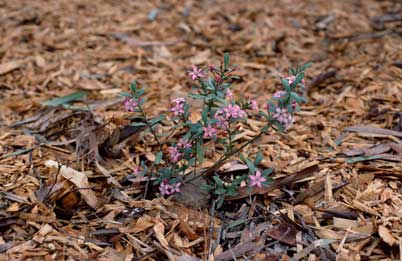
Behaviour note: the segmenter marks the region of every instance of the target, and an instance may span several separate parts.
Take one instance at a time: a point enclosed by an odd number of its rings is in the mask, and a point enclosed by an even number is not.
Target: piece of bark
[[[359,125],[353,125],[355,126],[351,126],[344,129],[346,131],[362,133],[376,134],[385,135],[389,135],[398,137],[402,137],[402,132],[386,129],[373,126]]]

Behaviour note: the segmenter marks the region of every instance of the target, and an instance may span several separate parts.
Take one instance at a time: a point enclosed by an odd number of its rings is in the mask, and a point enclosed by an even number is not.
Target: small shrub
[[[235,101],[231,88],[232,79],[236,79],[234,67],[230,65],[229,55],[225,53],[223,61],[219,66],[212,66],[205,68],[192,67],[188,74],[194,83],[193,91],[188,96],[193,99],[202,100],[201,119],[194,122],[190,120],[190,107],[185,96],[173,100],[170,110],[170,116],[164,115],[151,119],[147,116],[144,110],[145,100],[144,89],[138,87],[136,82],[132,82],[129,93],[123,93],[126,98],[124,105],[127,111],[139,114],[144,122],[132,124],[146,126],[147,130],[151,132],[159,146],[159,151],[156,155],[155,161],[148,167],[143,161],[137,175],[145,175],[149,177],[156,177],[155,185],[159,185],[160,194],[165,197],[180,192],[180,188],[185,180],[186,174],[195,173],[194,177],[187,182],[199,177],[212,174],[212,180],[204,187],[218,198],[218,207],[222,205],[225,196],[233,196],[237,194],[237,190],[242,182],[246,182],[250,188],[264,186],[269,182],[268,175],[274,170],[270,169],[261,169],[257,167],[263,159],[263,155],[260,151],[253,160],[243,157],[240,152],[248,145],[254,142],[271,128],[279,132],[286,131],[294,122],[294,113],[299,110],[299,104],[306,101],[302,95],[304,87],[304,72],[311,64],[289,69],[289,77],[281,78],[283,89],[276,91],[261,110],[255,100],[240,98]],[[236,156],[248,166],[248,173],[237,177],[228,183],[224,181],[214,172],[228,160]],[[242,144],[234,140],[235,135],[239,134],[239,124],[246,124],[249,118],[264,120],[265,124],[254,138]],[[224,152],[218,161],[212,166],[206,169],[199,169],[204,160],[205,144],[209,139],[224,147]],[[174,126],[172,132],[165,134],[156,134],[155,128],[165,119],[171,120]],[[171,137],[171,133],[179,129],[185,133],[180,137]],[[169,144],[168,148],[164,150],[160,139]]]

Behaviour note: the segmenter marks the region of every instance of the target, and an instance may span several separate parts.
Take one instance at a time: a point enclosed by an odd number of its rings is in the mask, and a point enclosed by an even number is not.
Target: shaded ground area
[[[402,203],[401,187],[402,123],[402,10],[400,1],[195,1],[62,1],[9,1],[0,3],[0,129],[0,252],[3,259],[31,259],[176,260],[188,255],[204,259],[214,254],[216,260],[248,260],[302,259],[319,260],[342,258],[346,260],[400,258]],[[284,135],[274,134],[262,138],[257,145],[246,150],[251,154],[262,147],[266,157],[262,165],[275,168],[274,180],[293,175],[289,182],[241,200],[227,201],[222,209],[213,211],[209,201],[205,209],[194,209],[181,203],[154,197],[157,188],[151,188],[150,199],[142,199],[146,180],[131,175],[141,157],[152,161],[154,148],[142,132],[118,128],[129,124],[129,115],[123,109],[119,95],[135,79],[148,90],[148,111],[155,115],[169,106],[171,99],[189,92],[192,83],[186,72],[193,64],[204,66],[217,62],[226,50],[240,69],[236,72],[242,79],[234,84],[234,92],[262,102],[272,94],[279,85],[279,76],[286,75],[289,66],[313,60],[314,64],[307,72],[308,102],[297,116],[295,125]],[[212,164],[217,157],[212,151],[206,164]],[[71,168],[63,173],[57,168],[59,163]],[[253,135],[253,123],[250,129],[244,140]],[[44,104],[54,97],[65,97]],[[70,99],[83,101],[66,103]]]

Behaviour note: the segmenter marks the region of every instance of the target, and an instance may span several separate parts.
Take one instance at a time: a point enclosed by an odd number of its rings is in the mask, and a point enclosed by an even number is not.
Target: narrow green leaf
[[[130,86],[131,91],[134,93],[138,92],[137,91],[137,85],[136,81],[133,81]]]
[[[152,126],[158,123],[164,119],[165,117],[164,113],[163,115],[162,113],[161,115],[149,121],[149,124]]]
[[[138,127],[145,126],[146,126],[146,123],[140,122],[136,122],[132,123],[129,125]]]
[[[281,78],[281,81],[284,88],[287,92],[290,92],[290,86],[288,80],[285,78]]]
[[[163,152],[161,151],[157,153],[155,160],[155,164],[157,165],[161,162],[163,154]]]
[[[132,94],[126,92],[122,92],[121,94],[120,92],[120,96],[127,97],[133,98],[131,97],[133,97]]]
[[[301,72],[302,70],[302,72],[306,70],[308,68],[312,66],[314,64],[312,62],[308,62],[304,64],[300,69]]]
[[[291,84],[292,88],[294,88],[302,81],[304,77],[304,73],[302,72],[298,74],[295,80],[292,84],[292,86]]]
[[[202,146],[202,141],[198,141],[200,142],[197,142],[196,148],[196,152],[197,160],[201,163],[203,162],[204,158],[204,152]]]
[[[58,106],[62,105],[67,104],[73,101],[82,100],[83,97],[87,95],[87,92],[83,91],[79,91],[62,97],[56,98],[43,102],[42,104],[46,106]]]
[[[246,158],[246,163],[249,169],[249,173],[255,173],[255,166],[253,162],[251,160],[247,159]]]
[[[224,69],[227,69],[229,66],[229,60],[230,62],[229,53],[227,52],[225,53],[224,54]]]
[[[7,158],[21,155],[29,152],[33,150],[39,146],[35,146],[31,148],[19,149],[14,152],[1,156],[1,159],[3,159]]]
[[[263,158],[263,153],[260,151],[259,151],[256,156],[256,158],[254,162],[255,167],[256,166],[262,161],[264,157]]]
[[[262,173],[263,176],[269,175],[275,170],[272,168],[266,168],[268,169],[264,169]]]
[[[213,176],[213,178],[215,182],[218,186],[219,187],[223,187],[223,185],[222,180],[218,177],[220,176]]]

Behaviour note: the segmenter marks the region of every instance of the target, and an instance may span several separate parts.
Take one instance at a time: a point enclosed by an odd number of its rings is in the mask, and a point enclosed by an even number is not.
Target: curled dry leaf
[[[391,232],[388,228],[382,225],[381,224],[378,228],[378,232],[380,236],[388,245],[393,246],[397,244],[398,242],[398,241]]]
[[[52,168],[58,169],[60,165],[60,167],[59,172],[60,170],[60,175],[66,179],[74,184],[79,190],[79,192],[83,197],[86,202],[90,207],[95,208],[98,206],[98,200],[94,192],[91,188],[91,185],[89,184],[87,176],[83,173],[75,170],[73,169],[60,164],[58,162],[51,160],[49,160],[45,162],[45,166]]]
[[[156,237],[162,246],[167,249],[169,248],[169,244],[167,240],[164,235],[164,226],[160,221],[153,226],[153,229],[155,233]]]

